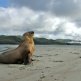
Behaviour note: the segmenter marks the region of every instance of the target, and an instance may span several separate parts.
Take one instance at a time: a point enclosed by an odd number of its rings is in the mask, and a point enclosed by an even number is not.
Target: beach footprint
[[[41,81],[46,77],[43,71],[41,73],[40,79],[37,81]]]

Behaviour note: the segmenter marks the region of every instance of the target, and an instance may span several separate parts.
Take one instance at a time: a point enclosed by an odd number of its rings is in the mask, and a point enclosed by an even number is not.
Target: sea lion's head
[[[23,36],[25,39],[29,39],[33,38],[34,34],[34,31],[31,31],[24,33]]]
[[[25,36],[34,36],[34,31],[28,31],[30,32],[26,32],[22,35]]]

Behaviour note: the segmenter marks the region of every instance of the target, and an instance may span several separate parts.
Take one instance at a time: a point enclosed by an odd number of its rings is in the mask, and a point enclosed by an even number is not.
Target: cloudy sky
[[[51,39],[51,38],[54,39],[61,39],[59,38],[66,39],[77,39],[81,40],[81,0],[0,0],[0,35],[4,34],[5,35],[22,35],[24,32],[33,30],[34,32],[35,30],[35,36],[38,37],[43,37]]]

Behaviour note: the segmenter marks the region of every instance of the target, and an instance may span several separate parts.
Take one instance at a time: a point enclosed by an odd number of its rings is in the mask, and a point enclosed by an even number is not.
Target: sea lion
[[[32,55],[35,49],[34,44],[33,35],[34,37],[34,32],[32,31],[28,32],[27,32],[23,34],[23,40],[22,41],[16,49],[2,53],[1,55],[0,53],[0,63],[9,64],[20,64],[24,63],[25,65],[29,63],[31,63],[32,59]]]

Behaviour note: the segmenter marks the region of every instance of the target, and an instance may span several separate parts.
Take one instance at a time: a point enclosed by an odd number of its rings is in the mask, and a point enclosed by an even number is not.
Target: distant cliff
[[[55,44],[60,45],[80,45],[81,43],[81,41],[77,41],[68,39],[55,39],[57,40],[43,38],[34,38],[35,44],[44,45],[51,45]],[[9,36],[1,35],[0,38],[0,44],[19,44],[20,42],[21,40],[22,42],[22,36]]]

